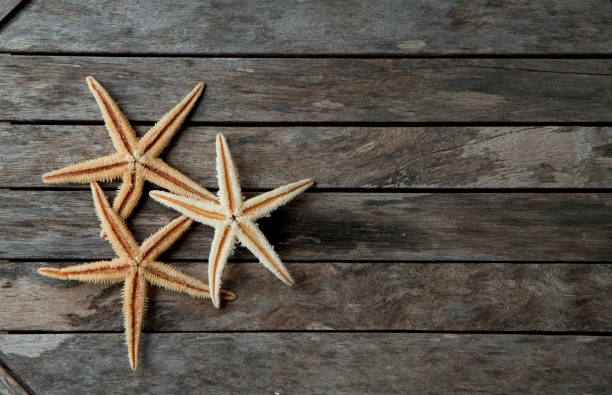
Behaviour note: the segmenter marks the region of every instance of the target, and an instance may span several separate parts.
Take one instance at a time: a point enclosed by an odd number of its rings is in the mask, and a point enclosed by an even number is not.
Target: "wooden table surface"
[[[387,0],[226,2],[168,1],[152,3],[141,1],[0,0],[0,341],[0,393],[351,393],[612,393],[612,94],[612,3],[604,0],[498,1]],[[294,287],[284,286],[243,248],[236,249],[223,283],[239,297],[216,311],[210,302],[151,288],[138,372],[130,371],[122,326],[121,287],[54,280],[37,275],[36,268],[111,258],[113,250],[102,238],[87,185],[43,185],[42,173],[113,151],[99,110],[84,81],[91,74],[103,83],[141,134],[201,81],[207,84],[204,95],[165,154],[167,162],[203,185],[215,190],[214,135],[225,133],[248,195],[311,176],[317,186],[259,223],[297,281]],[[163,258],[186,272],[204,277],[212,229],[197,224]],[[177,215],[146,197],[128,223],[139,241]],[[108,183],[104,188],[111,197],[118,183]]]

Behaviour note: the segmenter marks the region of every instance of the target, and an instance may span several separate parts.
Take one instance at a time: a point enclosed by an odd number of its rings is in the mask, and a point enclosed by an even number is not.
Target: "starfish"
[[[108,181],[122,177],[123,181],[112,207],[124,220],[129,217],[141,197],[144,181],[147,180],[172,192],[213,202],[217,201],[215,195],[171,167],[158,157],[182,124],[202,92],[205,84],[200,83],[176,106],[159,120],[142,138],[138,139],[134,130],[125,116],[106,90],[90,75],[86,80],[102,112],[106,127],[111,137],[116,153],[72,165],[44,174],[43,179],[45,183],[88,183],[96,181]],[[100,235],[105,237],[104,232]]]
[[[181,196],[162,191],[151,191],[150,196],[157,201],[180,212],[198,222],[215,227],[215,231],[208,262],[208,274],[212,301],[216,309],[220,307],[219,294],[223,271],[237,239],[258,258],[263,265],[287,285],[293,285],[293,280],[272,246],[258,227],[255,221],[262,217],[267,216],[274,210],[283,205],[313,185],[313,180],[306,179],[283,186],[245,201],[242,196],[237,173],[225,137],[218,133],[216,140],[216,163],[219,188],[218,197],[221,204],[208,200]]]
[[[185,216],[177,218],[148,238],[139,246],[123,221],[111,207],[100,186],[94,182],[91,186],[96,211],[109,240],[118,257],[109,261],[100,261],[60,268],[39,268],[37,272],[46,276],[66,280],[76,280],[93,283],[113,283],[124,282],[123,297],[123,311],[126,339],[128,347],[130,365],[133,370],[137,369],[139,343],[143,320],[147,304],[146,294],[147,282],[160,287],[202,298],[211,297],[208,285],[156,259],[174,243],[194,221]],[[223,298],[230,300],[235,299],[235,293],[223,291]]]

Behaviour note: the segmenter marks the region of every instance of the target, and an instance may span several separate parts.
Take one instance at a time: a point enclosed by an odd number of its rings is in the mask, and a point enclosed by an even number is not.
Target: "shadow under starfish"
[[[263,265],[287,285],[293,285],[293,279],[272,246],[257,225],[256,220],[268,215],[277,208],[285,204],[313,185],[313,180],[306,179],[280,187],[268,192],[246,200],[243,198],[237,172],[225,138],[222,134],[218,134],[216,141],[216,161],[219,190],[219,203],[196,198],[181,196],[161,191],[152,191],[148,194],[155,200],[182,213],[198,222],[214,227],[215,231],[208,262],[209,283],[212,290],[212,302],[218,309],[220,305],[219,295],[223,270],[237,240],[255,255]]]
[[[130,366],[135,371],[137,367],[139,342],[147,303],[146,298],[147,283],[178,292],[183,292],[195,297],[206,298],[211,297],[208,285],[156,259],[174,243],[193,222],[185,216],[177,218],[148,238],[139,246],[123,221],[111,207],[98,183],[92,183],[91,187],[97,214],[107,237],[118,257],[109,261],[101,261],[71,266],[60,269],[56,268],[39,268],[38,272],[46,276],[64,280],[76,280],[93,283],[113,283],[124,282],[123,303],[123,311],[126,339],[128,346]],[[233,292],[222,290],[223,299],[234,300],[236,296]]]

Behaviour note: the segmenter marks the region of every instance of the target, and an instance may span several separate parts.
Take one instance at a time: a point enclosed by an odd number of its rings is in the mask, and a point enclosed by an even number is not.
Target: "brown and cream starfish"
[[[181,125],[203,91],[204,84],[200,83],[176,106],[159,120],[140,140],[126,117],[108,93],[93,77],[89,76],[87,80],[90,89],[96,99],[104,117],[106,127],[111,137],[116,153],[95,159],[86,161],[44,174],[42,179],[47,183],[88,183],[96,181],[108,181],[122,177],[123,182],[113,203],[113,209],[124,219],[128,218],[140,199],[145,180],[179,194],[213,202],[217,201],[215,195],[165,163],[159,156]]]
[[[215,232],[209,257],[208,272],[212,301],[216,308],[220,306],[219,296],[222,274],[228,258],[232,251],[237,239],[258,258],[261,263],[287,285],[293,285],[293,280],[272,246],[258,227],[255,221],[262,217],[267,216],[278,207],[283,205],[311,186],[313,182],[307,179],[283,186],[245,201],[242,196],[237,173],[226,140],[222,134],[218,134],[216,141],[216,162],[220,204],[209,200],[182,196],[160,191],[151,191],[150,196],[157,201],[182,213],[198,222],[215,227]]]
[[[38,272],[46,276],[66,280],[77,280],[94,283],[113,283],[124,282],[123,299],[123,310],[126,339],[128,346],[130,366],[134,371],[137,367],[139,343],[143,320],[147,304],[146,299],[147,282],[173,291],[186,293],[195,297],[211,297],[208,285],[166,264],[155,260],[170,247],[193,222],[185,216],[179,217],[148,238],[139,246],[123,221],[111,207],[100,186],[94,182],[91,186],[97,214],[112,246],[118,257],[109,261],[101,261],[71,266],[60,269],[54,268],[39,268]],[[230,300],[235,298],[235,294],[223,290],[223,297]]]

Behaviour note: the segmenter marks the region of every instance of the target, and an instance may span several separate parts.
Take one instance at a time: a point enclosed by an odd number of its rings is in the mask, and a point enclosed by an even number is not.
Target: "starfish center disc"
[[[138,150],[134,150],[133,154],[127,154],[125,157],[126,162],[128,162],[128,167],[132,172],[136,171],[138,166],[140,165],[144,165],[146,162],[145,156],[141,154]]]

